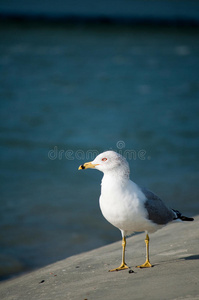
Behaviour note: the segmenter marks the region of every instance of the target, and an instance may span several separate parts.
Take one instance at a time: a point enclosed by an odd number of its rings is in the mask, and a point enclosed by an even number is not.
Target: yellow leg
[[[125,251],[126,243],[126,239],[127,238],[123,237],[122,242],[122,249],[123,247],[122,256],[122,261],[121,265],[117,268],[110,270],[109,271],[109,272],[118,271],[130,268],[126,265],[125,260]]]
[[[149,237],[147,233],[145,241],[146,245],[146,262],[143,264],[139,266],[136,267],[138,268],[143,268],[152,267],[152,266],[149,260]]]

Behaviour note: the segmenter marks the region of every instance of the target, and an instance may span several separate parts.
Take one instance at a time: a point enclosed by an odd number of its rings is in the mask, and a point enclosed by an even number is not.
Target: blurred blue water
[[[199,42],[197,29],[161,28],[106,26],[72,26],[40,25],[5,23],[0,25],[0,66],[1,70],[0,87],[0,111],[1,161],[0,180],[1,187],[0,232],[1,253],[0,258],[0,272],[3,276],[35,268],[68,256],[112,242],[120,238],[120,232],[107,223],[101,215],[98,204],[102,174],[92,170],[77,172],[78,166],[89,158],[88,150],[101,152],[108,149],[119,151],[133,150],[135,156],[129,160],[132,178],[138,183],[151,189],[162,197],[169,205],[190,215],[199,213],[198,194],[198,157],[199,135],[198,113],[199,99]],[[145,151],[141,160],[138,156],[141,150]]]

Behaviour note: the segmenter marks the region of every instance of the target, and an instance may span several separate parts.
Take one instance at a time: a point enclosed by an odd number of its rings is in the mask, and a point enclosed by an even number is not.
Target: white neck
[[[116,172],[110,171],[112,172],[106,172],[103,177],[101,185],[103,184],[104,187],[108,187],[111,188],[115,186],[116,185],[117,187],[125,185],[129,180],[129,174],[123,174],[120,172]]]

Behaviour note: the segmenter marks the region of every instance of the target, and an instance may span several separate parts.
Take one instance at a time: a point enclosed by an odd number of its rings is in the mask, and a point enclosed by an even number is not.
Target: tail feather
[[[194,218],[187,217],[182,215],[179,211],[172,209],[172,211],[176,214],[176,218],[174,218],[174,220],[179,219],[183,221],[194,221]]]

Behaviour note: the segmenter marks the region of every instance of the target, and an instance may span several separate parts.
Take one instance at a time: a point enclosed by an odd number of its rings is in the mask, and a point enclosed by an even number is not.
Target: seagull
[[[129,178],[130,172],[129,165],[126,159],[121,155],[113,151],[107,151],[98,155],[93,161],[85,163],[79,166],[79,170],[87,169],[89,168],[98,170],[104,173],[101,185],[101,193],[99,201],[101,211],[106,220],[119,229],[120,229],[122,236],[122,262],[119,267],[109,270],[110,272],[123,270],[129,268],[125,261],[126,237],[136,232],[146,232],[145,245],[146,243],[146,260],[144,264],[137,266],[139,268],[145,268],[152,267],[149,258],[149,233],[153,233],[174,220],[189,221],[193,221],[193,218],[185,217],[178,211],[167,207],[161,199],[149,190],[140,187]]]

